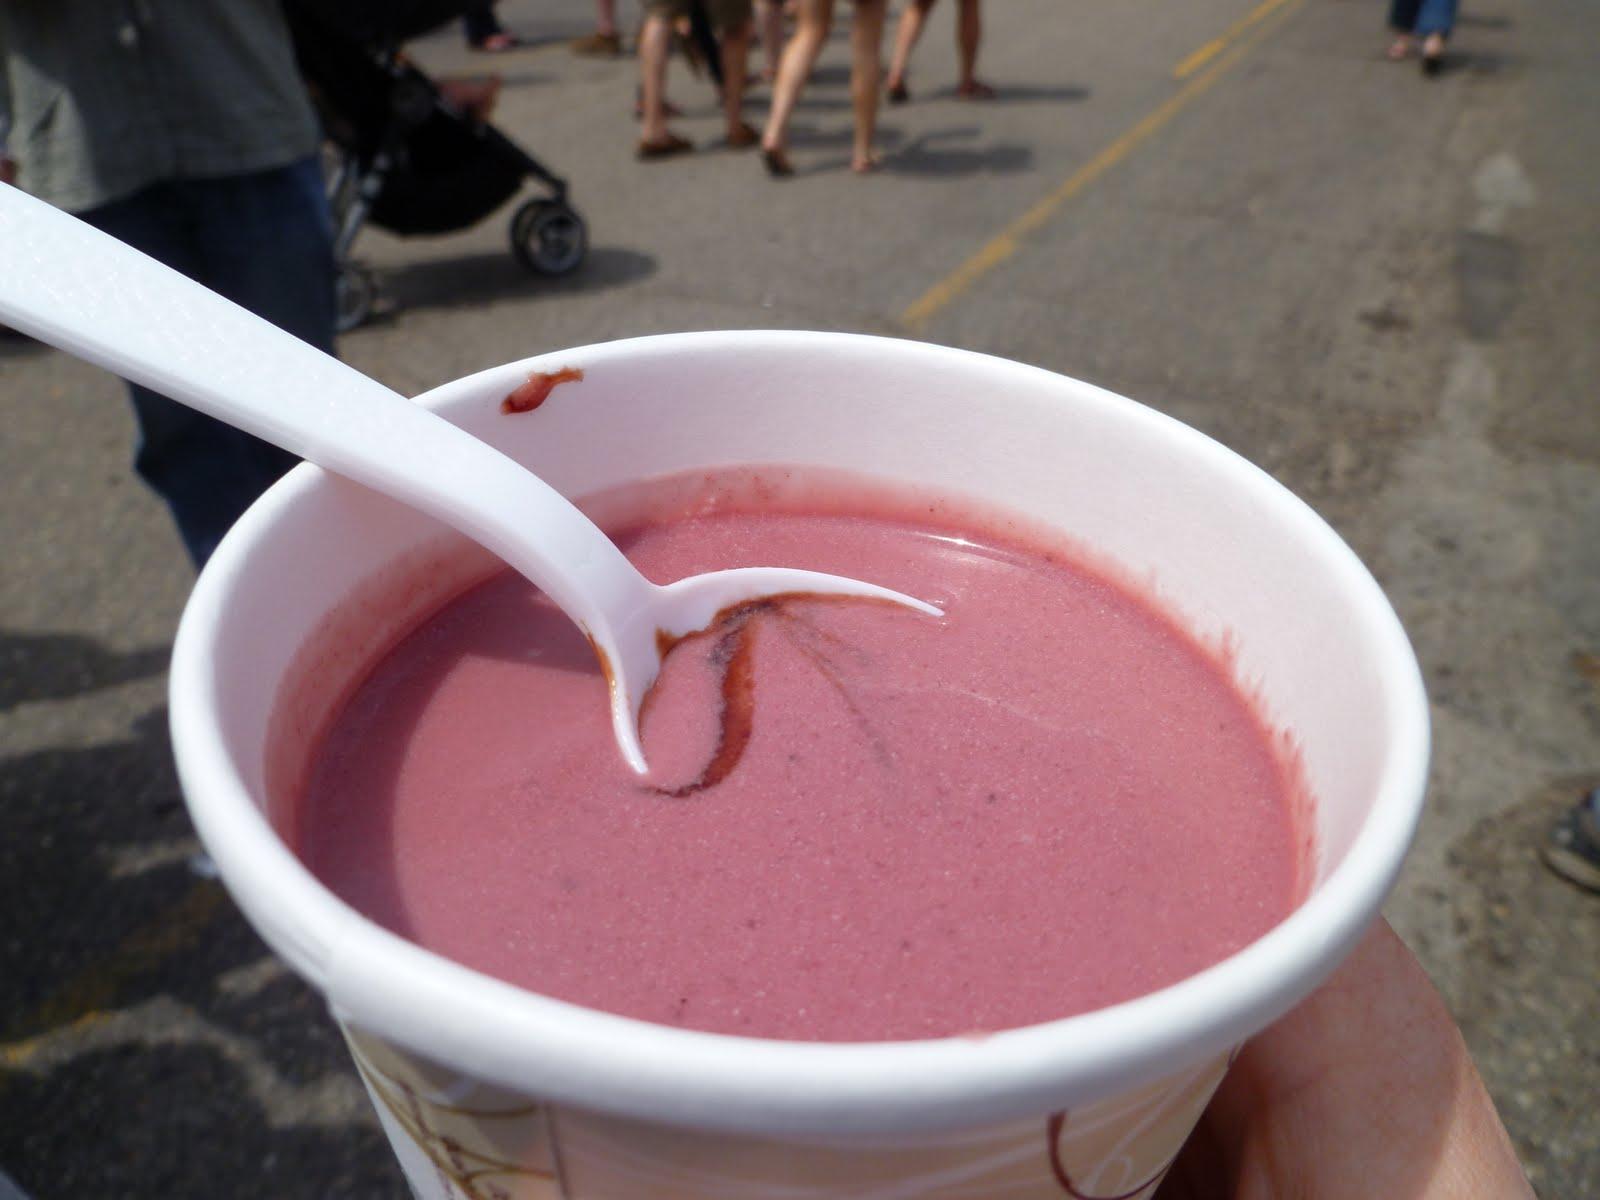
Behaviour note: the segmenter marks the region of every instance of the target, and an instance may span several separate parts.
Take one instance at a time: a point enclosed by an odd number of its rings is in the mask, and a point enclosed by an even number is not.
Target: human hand
[[[1302,1004],[1245,1046],[1156,1195],[1158,1200],[1273,1200],[1284,1197],[1306,1200],[1382,1197],[1386,1200],[1506,1200],[1534,1196],[1456,1026],[1416,959],[1384,920],[1379,920],[1336,974]]]

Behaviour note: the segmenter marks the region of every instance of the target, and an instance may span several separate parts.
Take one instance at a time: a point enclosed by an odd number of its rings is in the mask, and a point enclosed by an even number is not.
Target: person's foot
[[[472,50],[480,52],[498,53],[512,50],[522,45],[521,40],[508,32],[502,31],[490,35],[482,39],[470,42],[469,46]]]
[[[583,56],[616,58],[622,54],[622,43],[620,35],[616,33],[603,33],[598,31],[572,41],[569,45],[571,52]]]
[[[729,129],[726,138],[727,147],[737,149],[747,148],[758,143],[760,135],[757,130],[748,124],[742,122]]]
[[[501,78],[497,75],[488,77],[440,79],[437,86],[443,99],[462,114],[484,123],[488,121],[497,100],[502,84]]]
[[[1424,74],[1431,76],[1438,74],[1442,67],[1445,44],[1443,36],[1438,33],[1432,33],[1423,41],[1421,64]]]
[[[995,98],[996,93],[993,87],[979,80],[973,79],[959,84],[955,93],[958,98],[970,100],[987,100]]]
[[[1414,39],[1409,35],[1399,35],[1391,44],[1386,52],[1386,57],[1392,61],[1402,61],[1410,57],[1414,50]]]
[[[654,160],[679,155],[693,150],[693,142],[669,133],[658,139],[639,141],[636,151],[636,157],[641,160]]]
[[[1548,867],[1559,876],[1590,891],[1600,892],[1600,788],[1595,788],[1564,814],[1551,831],[1542,849],[1542,856]]]
[[[886,89],[887,100],[892,104],[903,104],[909,99],[909,92],[904,80],[889,82]]]
[[[865,155],[853,155],[851,165],[851,171],[858,175],[870,174],[879,168],[881,161],[879,155],[875,153],[869,153]]]
[[[786,178],[794,175],[794,168],[785,151],[781,148],[763,146],[761,152],[762,162],[769,175],[774,178]]]

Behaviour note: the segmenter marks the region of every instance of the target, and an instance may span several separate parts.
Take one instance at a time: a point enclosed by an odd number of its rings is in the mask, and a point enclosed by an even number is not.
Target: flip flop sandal
[[[795,171],[783,150],[763,148],[761,154],[763,164],[769,175],[774,178],[785,178],[793,176]]]
[[[664,139],[656,142],[640,141],[636,151],[636,157],[641,160],[651,160],[669,157],[689,152],[694,149],[693,143],[686,139],[670,134]]]

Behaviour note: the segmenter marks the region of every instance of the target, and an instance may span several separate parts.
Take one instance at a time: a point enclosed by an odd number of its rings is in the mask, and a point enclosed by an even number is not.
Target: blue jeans
[[[80,215],[85,220],[328,353],[334,350],[335,304],[332,226],[317,160],[309,158],[281,168],[232,177],[165,181]],[[143,387],[129,385],[139,430],[134,469],[167,503],[192,561],[201,566],[234,522],[266,488],[298,460],[290,454]]]
[[[1455,24],[1458,0],[1392,0],[1389,21],[1392,28],[1399,32],[1413,34],[1418,37],[1425,37],[1437,33],[1448,38]]]

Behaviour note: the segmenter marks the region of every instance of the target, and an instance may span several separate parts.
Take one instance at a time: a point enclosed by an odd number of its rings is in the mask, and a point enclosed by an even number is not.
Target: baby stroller
[[[527,270],[546,275],[562,275],[577,269],[587,253],[586,224],[569,202],[567,184],[491,125],[458,112],[444,98],[434,82],[400,55],[400,44],[459,16],[465,4],[443,0],[286,0],[284,5],[300,66],[322,119],[330,157],[329,195],[335,223],[339,331],[354,329],[370,317],[377,297],[376,279],[348,256],[359,231],[368,220],[399,235],[440,234],[469,228],[508,202],[531,176],[547,193],[518,205],[508,226],[512,253]]]

